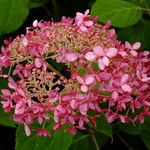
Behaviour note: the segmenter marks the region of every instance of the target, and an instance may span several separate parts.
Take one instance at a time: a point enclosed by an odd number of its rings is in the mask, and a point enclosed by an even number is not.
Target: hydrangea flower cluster
[[[144,122],[144,116],[150,116],[150,66],[149,51],[138,51],[141,45],[138,41],[132,45],[128,42],[122,43],[116,39],[116,33],[114,29],[110,29],[110,22],[103,24],[97,23],[97,17],[91,18],[89,14],[89,9],[84,14],[77,12],[75,19],[63,17],[60,22],[49,22],[43,21],[39,22],[35,20],[32,27],[27,28],[26,34],[17,37],[12,41],[4,40],[5,45],[1,47],[0,60],[0,77],[8,79],[8,89],[3,89],[1,97],[2,99],[1,103],[6,113],[7,112],[13,111],[13,119],[17,122],[24,124],[25,132],[28,137],[31,133],[32,129],[30,126],[35,122],[39,122],[41,128],[37,131],[37,135],[50,136],[52,130],[57,130],[66,124],[70,125],[67,130],[74,135],[79,130],[84,130],[87,123],[90,123],[96,126],[96,119],[104,115],[106,116],[108,122],[111,123],[118,120],[123,123],[141,121],[139,122]],[[69,74],[66,76],[57,71],[52,64],[51,60],[55,61],[59,64],[64,63]],[[53,124],[51,131],[45,129],[45,122],[52,122]]]

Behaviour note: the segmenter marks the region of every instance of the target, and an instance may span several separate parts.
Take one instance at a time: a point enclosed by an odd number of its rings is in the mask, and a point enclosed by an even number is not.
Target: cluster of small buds
[[[36,122],[42,127],[37,130],[37,135],[51,136],[51,132],[59,129],[66,124],[70,125],[67,130],[72,134],[76,134],[77,130],[86,130],[85,126],[87,123],[96,126],[96,119],[104,115],[109,123],[119,120],[123,123],[141,121],[139,122],[144,122],[144,116],[150,116],[150,66],[149,51],[139,51],[141,44],[138,42],[132,45],[128,42],[122,43],[116,39],[116,33],[114,29],[109,29],[110,25],[110,21],[103,25],[97,22],[97,17],[91,18],[89,14],[89,9],[84,14],[77,12],[75,19],[63,17],[60,22],[39,22],[35,20],[32,27],[27,28],[26,34],[17,37],[12,41],[4,41],[5,45],[1,47],[0,60],[0,77],[8,79],[8,89],[3,89],[1,94],[3,109],[7,112],[13,111],[13,119],[17,122],[24,124],[25,132],[28,137],[31,133],[32,129],[30,126]],[[55,61],[58,65],[63,63],[66,67],[69,74],[65,76],[58,71],[51,62]],[[51,130],[45,130],[45,123],[53,124],[53,125]]]

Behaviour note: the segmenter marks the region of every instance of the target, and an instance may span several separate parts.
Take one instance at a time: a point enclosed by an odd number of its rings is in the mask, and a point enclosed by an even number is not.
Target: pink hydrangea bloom
[[[122,123],[131,122],[133,123],[137,121],[144,122],[144,116],[150,116],[150,60],[148,51],[142,51],[138,50],[141,45],[138,41],[133,45],[128,42],[123,43],[116,39],[116,33],[115,29],[109,29],[111,23],[101,24],[97,22],[97,17],[91,18],[89,14],[89,9],[84,13],[77,13],[75,18],[70,18],[62,17],[61,22],[34,21],[32,27],[28,27],[25,35],[18,36],[13,40],[5,40],[4,44],[1,48],[0,59],[0,76],[8,80],[8,89],[2,89],[1,101],[4,111],[8,113],[12,110],[14,121],[23,124],[27,136],[31,135],[31,131],[36,131],[38,135],[47,136],[51,136],[50,132],[44,128],[45,124],[52,124],[51,130],[57,131],[66,124],[70,125],[67,130],[72,134],[76,134],[78,130],[86,130],[86,123],[96,126],[96,121],[100,116],[105,116],[108,122],[111,123],[116,120]],[[33,130],[31,125],[36,122],[39,124],[39,129]]]

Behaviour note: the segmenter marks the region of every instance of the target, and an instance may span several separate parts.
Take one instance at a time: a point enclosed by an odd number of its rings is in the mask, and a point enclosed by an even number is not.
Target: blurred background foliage
[[[118,39],[122,41],[129,41],[132,43],[139,41],[142,43],[142,49],[146,50],[150,50],[150,0],[0,0],[0,45],[4,44],[3,43],[4,39],[14,38],[18,35],[26,33],[26,27],[32,26],[32,22],[37,19],[38,21],[45,20],[50,20],[59,21],[62,16],[69,16],[74,17],[76,12],[83,12],[90,8],[92,16],[99,16],[99,21],[103,23],[110,20],[112,21],[112,25],[116,30],[118,34]],[[41,150],[41,149],[48,150],[53,147],[53,150],[78,150],[82,149],[89,150],[91,149],[94,150],[95,148],[94,142],[92,142],[92,134],[96,137],[100,148],[110,150],[114,149],[131,150],[150,150],[150,119],[148,116],[145,121],[143,125],[139,123],[134,126],[131,124],[125,124],[115,123],[111,125],[107,123],[105,117],[98,120],[98,124],[96,128],[92,130],[92,133],[83,132],[79,133],[73,137],[66,135],[61,131],[55,134],[51,139],[47,138],[34,136],[28,137],[25,136],[22,126],[20,124],[17,130],[16,137],[16,149],[15,146],[15,134],[17,125],[13,122],[11,118],[11,114],[7,114],[3,112],[1,104],[0,106],[0,128],[1,136],[2,140],[0,140],[0,150],[28,150],[32,149]],[[7,87],[7,81],[3,79],[0,79],[0,89]]]

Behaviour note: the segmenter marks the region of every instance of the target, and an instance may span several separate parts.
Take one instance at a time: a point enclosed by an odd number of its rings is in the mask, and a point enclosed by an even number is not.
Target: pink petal
[[[86,115],[87,111],[87,104],[86,103],[81,105],[80,104],[79,110],[80,108],[80,112],[82,115]]]
[[[126,41],[125,43],[125,47],[129,49],[131,49],[132,48],[130,43]]]
[[[118,92],[115,91],[113,92],[111,97],[115,100],[119,97]]]
[[[89,61],[93,62],[94,61],[97,59],[97,55],[93,52],[89,52],[85,54],[85,58]]]
[[[149,107],[150,107],[150,102],[146,101],[144,101],[144,104]]]
[[[127,84],[123,84],[121,87],[123,91],[131,93],[132,92],[132,88],[128,85]]]
[[[81,91],[86,92],[88,91],[88,86],[84,85],[81,86]]]
[[[132,50],[130,51],[131,55],[136,56],[139,54],[134,50]]]
[[[120,84],[123,84],[127,82],[129,78],[129,75],[128,74],[124,74],[121,78],[120,82],[122,83]]]
[[[41,67],[43,63],[42,59],[38,58],[36,58],[35,61],[35,65],[38,69],[39,68]]]
[[[94,47],[93,50],[96,55],[100,56],[104,56],[105,54],[105,53],[102,47],[98,46],[96,47]]]
[[[85,80],[85,84],[87,85],[91,85],[94,81],[95,80],[93,75],[87,75],[84,80]]]
[[[25,123],[24,122],[24,127],[26,135],[29,136],[30,136],[31,132],[29,126]]]
[[[69,53],[65,55],[65,59],[70,62],[72,62],[76,61],[77,57],[77,55],[73,53]]]
[[[104,56],[102,59],[103,63],[105,66],[109,66],[109,61],[108,57]]]
[[[7,97],[11,96],[11,94],[9,90],[5,89],[1,90],[3,95]]]
[[[25,48],[28,44],[28,40],[24,37],[22,43],[23,41],[23,46],[25,46]]]
[[[136,42],[136,43],[132,45],[132,49],[136,50],[140,48],[141,47],[141,43],[140,42]]]
[[[98,59],[98,67],[102,70],[106,69],[105,68],[105,66],[102,60],[103,59]]]
[[[32,25],[34,26],[32,27],[37,27],[38,26],[38,22],[39,21],[35,20]]]
[[[84,121],[85,120],[81,119],[79,121],[79,127],[83,127]]]
[[[86,17],[89,13],[90,11],[91,10],[87,9],[84,14]]]
[[[83,26],[82,24],[79,28],[84,32],[88,32],[87,26],[86,28],[84,25]]]
[[[108,50],[107,48],[106,55],[109,57],[113,57],[117,55],[117,49],[115,48],[109,48]]]
[[[145,77],[147,78],[140,79],[141,81],[146,82],[150,80],[150,77]]]
[[[84,82],[83,78],[77,75],[76,78],[79,83],[84,84]]]
[[[84,25],[85,23],[85,26],[90,27],[94,24],[93,21],[85,21]]]

